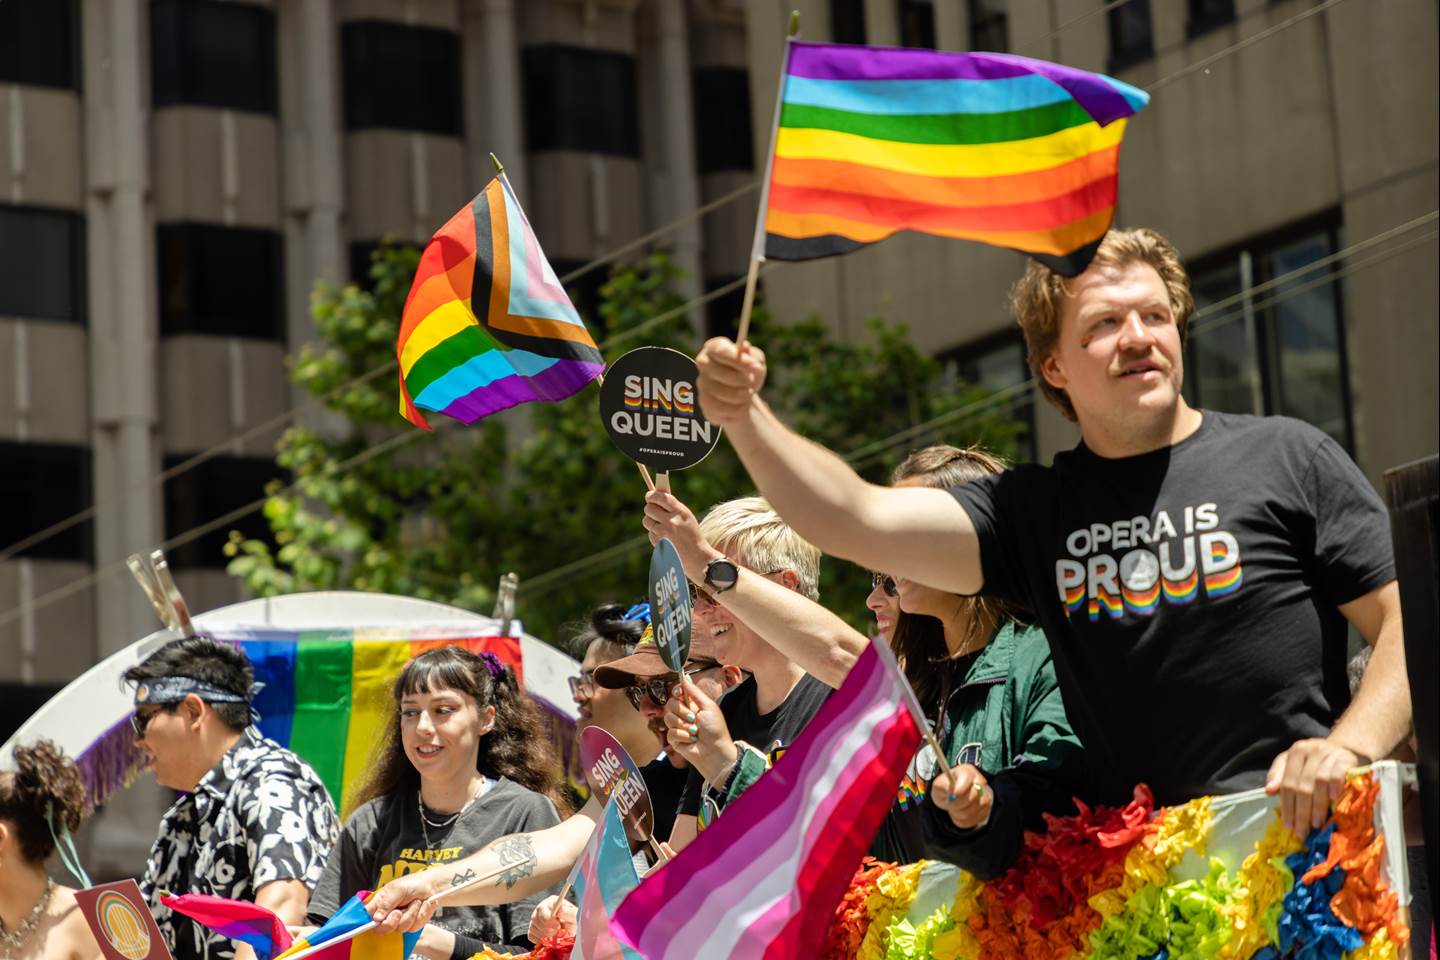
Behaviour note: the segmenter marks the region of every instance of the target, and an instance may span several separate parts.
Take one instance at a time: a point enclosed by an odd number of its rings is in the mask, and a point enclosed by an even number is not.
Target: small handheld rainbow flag
[[[396,349],[399,362],[400,413],[416,426],[431,429],[420,409],[444,413],[467,424],[518,404],[535,401],[559,401],[573,395],[603,372],[604,360],[545,257],[507,179],[502,172],[434,234],[423,254],[404,309]]]
[[[903,230],[974,240],[1026,252],[1067,277],[1084,271],[1113,219],[1117,195],[1118,157],[1126,119],[1149,103],[1146,92],[1105,76],[1021,56],[793,42],[788,44],[761,226],[757,226],[755,259],[801,260],[847,253]]]

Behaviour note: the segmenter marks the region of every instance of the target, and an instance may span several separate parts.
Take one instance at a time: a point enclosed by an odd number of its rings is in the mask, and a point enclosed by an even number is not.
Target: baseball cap
[[[597,684],[608,689],[620,689],[633,685],[637,679],[646,679],[674,672],[661,657],[651,629],[648,626],[632,654],[597,667],[594,671],[594,679]],[[707,661],[720,662],[713,639],[708,636],[692,635],[688,662]]]

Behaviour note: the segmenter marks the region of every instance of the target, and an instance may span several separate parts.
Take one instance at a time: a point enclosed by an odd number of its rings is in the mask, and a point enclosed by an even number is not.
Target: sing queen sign
[[[701,415],[696,396],[697,369],[693,359],[673,349],[646,346],[627,352],[613,363],[600,389],[600,410],[604,425],[613,442],[630,458],[660,473],[688,468],[702,461],[717,445],[721,430]]]

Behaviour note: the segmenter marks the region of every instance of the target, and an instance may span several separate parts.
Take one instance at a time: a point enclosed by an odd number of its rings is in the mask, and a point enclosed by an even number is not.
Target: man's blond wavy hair
[[[785,570],[794,570],[798,579],[798,592],[812,600],[818,600],[820,551],[790,528],[762,497],[745,497],[714,505],[700,523],[701,533],[710,544],[757,573],[767,574]]]
[[[1077,420],[1074,406],[1064,390],[1051,385],[1042,374],[1042,363],[1053,353],[1059,336],[1061,316],[1065,300],[1070,297],[1067,278],[1031,259],[1024,274],[1010,290],[1010,309],[1024,336],[1029,366],[1043,394],[1071,421]],[[1182,347],[1185,341],[1190,316],[1195,308],[1188,274],[1175,247],[1162,234],[1148,228],[1110,230],[1102,241],[1088,270],[1117,270],[1134,263],[1144,263],[1156,270],[1166,288]]]

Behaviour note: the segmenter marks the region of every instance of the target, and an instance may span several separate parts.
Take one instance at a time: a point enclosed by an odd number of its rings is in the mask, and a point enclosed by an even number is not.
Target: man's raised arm
[[[838,456],[794,433],[781,422],[759,395],[766,376],[764,352],[747,343],[743,351],[727,338],[710,339],[697,357],[699,399],[706,418],[722,426],[760,492],[793,529],[824,552],[878,570],[953,592],[975,594],[983,584],[977,537],[970,519],[958,502],[945,491],[923,488],[887,488],[868,483]]]
[[[476,884],[445,898],[441,906],[509,904],[531,896],[562,883],[587,843],[603,808],[593,797],[580,812],[545,830],[502,836],[475,853],[460,860],[395,878],[379,889],[366,906],[383,931],[420,929],[434,913],[435,905],[426,905],[427,899],[482,875],[497,874],[492,880]]]

